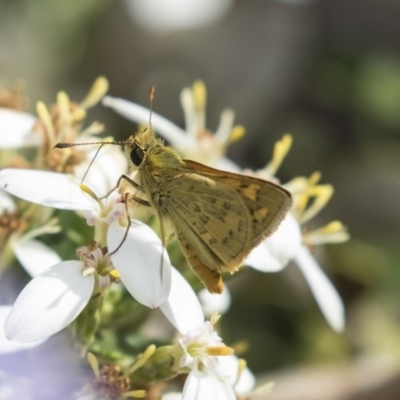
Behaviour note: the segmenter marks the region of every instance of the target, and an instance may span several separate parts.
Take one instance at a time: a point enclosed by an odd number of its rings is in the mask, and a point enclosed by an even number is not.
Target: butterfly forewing
[[[194,249],[198,248],[199,257],[211,270],[223,271],[225,266],[238,257],[248,246],[252,236],[251,226],[248,225],[249,213],[246,207],[235,190],[225,185],[193,173],[184,173],[167,181],[167,185],[175,195],[168,199],[168,213],[176,228],[189,233],[188,229],[196,237],[189,241]]]
[[[214,179],[217,181],[235,187],[250,214],[250,219],[253,235],[251,243],[252,248],[275,231],[286,213],[289,209],[292,203],[291,199],[286,191],[275,184],[250,177],[243,177],[240,182],[229,176],[222,176]]]
[[[196,173],[236,190],[249,213],[251,218],[252,234],[251,247],[249,251],[266,237],[272,234],[277,228],[289,209],[292,203],[291,195],[283,188],[271,182],[248,176],[217,170],[189,160],[184,161],[190,167],[196,169]]]
[[[291,204],[291,197],[285,190],[274,184],[255,178],[216,170],[191,161],[184,161],[191,170],[181,170],[159,183],[158,190],[165,195],[162,207],[164,215],[169,216],[174,226],[178,240],[189,263],[211,292],[219,292],[223,289],[220,274],[227,271],[234,272],[253,248],[265,237],[269,235],[275,230]]]

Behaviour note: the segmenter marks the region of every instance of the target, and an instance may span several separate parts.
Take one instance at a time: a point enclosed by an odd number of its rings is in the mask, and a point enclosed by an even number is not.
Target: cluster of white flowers
[[[222,295],[211,295],[204,291],[197,294],[173,265],[159,237],[147,224],[127,217],[125,204],[119,192],[115,190],[105,198],[98,197],[112,190],[120,175],[127,172],[126,160],[119,146],[110,146],[110,150],[101,152],[91,167],[84,184],[77,183],[77,178],[84,175],[94,154],[93,146],[80,146],[62,150],[52,148],[58,142],[95,142],[102,127],[96,123],[82,130],[85,109],[95,104],[107,90],[105,78],[100,78],[84,101],[79,104],[72,103],[64,92],[58,95],[56,104],[51,111],[42,103],[37,104],[39,119],[23,112],[0,108],[0,125],[6,126],[6,133],[0,136],[0,148],[15,149],[25,146],[37,146],[42,150],[34,163],[2,163],[0,173],[0,218],[14,217],[14,230],[6,232],[1,256],[9,262],[14,254],[32,278],[12,305],[0,307],[0,352],[10,352],[35,346],[75,322],[81,326],[90,323],[79,318],[88,305],[102,299],[111,286],[122,283],[136,301],[152,309],[159,308],[180,334],[177,344],[177,367],[174,373],[189,373],[182,393],[168,393],[163,399],[181,398],[185,400],[235,399],[237,394],[249,393],[254,387],[254,377],[242,361],[236,358],[213,328],[218,319],[213,311],[225,312],[229,308],[230,294],[226,287]],[[301,269],[324,315],[335,330],[340,331],[344,326],[344,309],[340,297],[310,252],[309,246],[347,240],[348,236],[343,226],[336,221],[316,231],[303,233],[301,227],[326,204],[333,192],[329,185],[318,185],[318,176],[314,175],[309,178],[297,178],[284,186],[293,194],[294,206],[275,233],[252,251],[244,264],[263,272],[278,272],[292,261]],[[221,169],[240,171],[239,167],[224,156],[226,145],[244,135],[244,127],[233,126],[234,114],[230,109],[223,112],[220,125],[214,135],[206,129],[205,110],[206,87],[198,81],[193,87],[184,89],[181,98],[186,120],[186,131],[155,113],[152,117],[152,125],[156,132],[170,141],[173,147],[185,156]],[[94,228],[93,241],[77,249],[77,258],[64,261],[51,249],[35,238],[44,233],[53,233],[62,229],[49,210],[75,210]],[[102,103],[138,123],[147,123],[149,114],[148,109],[126,101],[106,96]],[[287,135],[275,146],[272,162],[256,174],[266,179],[275,180],[274,174],[291,146],[291,137]],[[91,320],[86,339],[89,346],[98,326]],[[24,200],[24,208],[18,208],[10,194]],[[41,219],[31,220],[29,216],[44,209]],[[136,369],[140,369],[145,361],[152,362],[149,354]],[[38,207],[27,209],[26,205],[31,203]],[[81,398],[97,398],[83,394]],[[211,321],[204,320],[211,315]]]

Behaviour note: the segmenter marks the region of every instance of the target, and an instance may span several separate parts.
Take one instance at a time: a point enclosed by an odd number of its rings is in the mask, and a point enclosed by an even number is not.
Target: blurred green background
[[[242,141],[229,147],[228,155],[244,168],[261,168],[269,161],[274,142],[287,132],[293,134],[294,144],[278,175],[283,183],[297,175],[308,175],[317,170],[323,173],[322,183],[334,184],[335,196],[309,227],[318,227],[337,218],[348,227],[352,238],[348,243],[327,246],[317,255],[320,264],[331,278],[346,303],[347,327],[345,334],[336,334],[327,325],[298,269],[291,265],[280,274],[264,274],[246,270],[240,285],[232,280],[233,303],[222,326],[224,337],[229,344],[244,340],[248,342],[248,350],[244,355],[250,368],[264,380],[272,379],[279,384],[267,399],[323,400],[328,399],[400,399],[400,378],[397,368],[400,357],[400,2],[396,0],[247,0],[181,1],[93,0],[0,0],[0,83],[7,84],[17,79],[23,79],[33,114],[37,100],[52,103],[58,90],[65,90],[74,99],[81,100],[97,76],[105,75],[111,84],[109,94],[147,105],[149,88],[153,83],[158,87],[153,110],[182,126],[184,122],[179,97],[180,90],[197,79],[203,79],[208,89],[208,127],[212,130],[217,127],[221,111],[227,106],[235,109],[236,122],[246,126],[247,134]],[[88,117],[106,123],[106,133],[123,140],[136,129],[135,125],[98,105]]]

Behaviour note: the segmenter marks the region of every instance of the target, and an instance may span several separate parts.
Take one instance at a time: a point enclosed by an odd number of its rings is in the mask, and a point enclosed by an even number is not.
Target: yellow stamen
[[[120,274],[119,271],[118,271],[114,269],[110,271],[109,274],[111,276],[116,279],[119,279],[120,278]]]
[[[55,141],[55,135],[51,117],[48,109],[44,103],[40,101],[39,100],[36,107],[39,117],[45,126],[48,136],[48,140],[51,147],[52,147]]]
[[[89,352],[86,357],[91,367],[96,378],[98,378],[100,377],[99,366],[97,359],[93,354]]]
[[[314,186],[318,183],[321,178],[322,175],[321,174],[319,171],[316,171],[310,176],[309,181],[309,186]]]
[[[85,98],[80,104],[80,108],[81,107],[86,109],[92,107],[98,103],[107,92],[109,88],[109,84],[106,78],[102,76],[101,76],[96,79],[91,88],[89,92]]]
[[[206,121],[205,114],[206,100],[207,94],[205,85],[203,81],[198,80],[193,83],[192,88],[197,117],[197,123],[199,133],[205,129]]]
[[[271,161],[264,169],[266,175],[271,177],[274,176],[279,168],[290,149],[292,145],[292,136],[289,134],[285,134],[282,139],[276,142],[274,148],[272,159]]]
[[[64,92],[62,91],[57,94],[57,102],[59,109],[62,122],[69,122],[70,116],[70,101],[68,95]]]
[[[156,349],[156,345],[151,345],[146,348],[146,349],[138,358],[136,362],[129,370],[124,373],[124,376],[128,376],[135,371],[144,365],[148,360],[154,353]]]
[[[206,91],[206,87],[203,81],[199,80],[196,80],[193,84],[192,88],[193,92],[194,99],[196,107],[199,110],[204,110],[206,103],[207,92]]]
[[[339,221],[332,221],[323,227],[313,231],[309,232],[305,235],[303,239],[306,244],[315,245],[326,243],[340,243],[349,240],[350,236],[345,226]]]
[[[59,223],[59,219],[57,218],[51,218],[46,224],[39,227],[31,230],[21,236],[19,240],[22,242],[22,240],[30,240],[35,238],[44,234],[52,234],[57,233],[61,231],[61,226],[57,224]],[[28,212],[30,213],[24,214],[25,218],[26,218],[33,213]],[[33,211],[37,212],[37,208]]]
[[[72,116],[73,121],[77,122],[81,121],[85,118],[87,114],[85,109],[78,107],[73,111]]]
[[[241,375],[247,366],[247,364],[246,360],[242,359],[239,359],[238,361],[237,376],[235,384],[232,386],[235,386],[238,382],[241,376]]]
[[[340,221],[332,221],[323,227],[313,232],[318,232],[322,234],[327,234],[336,233],[345,229],[343,225]]]
[[[83,183],[79,184],[79,186],[82,191],[86,193],[95,200],[99,202],[100,204],[100,201],[96,194],[87,186],[84,184]]]
[[[207,347],[207,353],[211,356],[223,356],[230,355],[234,354],[234,349],[231,348],[227,346],[217,346],[213,347]]]
[[[214,312],[211,317],[210,321],[212,325],[215,325],[217,323],[221,316],[218,312]]]
[[[333,195],[334,190],[332,185],[320,185],[311,187],[304,193],[303,197],[299,203],[299,210],[304,212],[300,216],[299,220],[300,224],[304,223],[314,217],[327,203]],[[313,203],[306,209],[305,209],[308,202],[311,197],[315,197]]]
[[[303,194],[308,188],[316,185],[319,181],[321,177],[321,176],[320,172],[314,172],[309,178],[303,177],[302,176],[293,178],[293,179],[285,184],[284,187],[292,193],[292,195],[296,195],[298,194],[303,195]]]
[[[192,92],[190,88],[186,87],[181,91],[180,98],[182,108],[183,108],[185,120],[185,126],[188,133],[193,136],[197,136],[197,126],[195,122],[196,117],[195,116],[195,107]]]
[[[245,135],[246,131],[244,126],[240,125],[235,125],[237,126],[234,126],[230,133],[229,139],[229,143],[235,142],[241,139]]]
[[[308,186],[308,182],[309,182],[308,178],[307,178],[300,176],[294,178],[290,181],[286,183],[283,185],[292,195],[296,195],[305,191]]]
[[[232,345],[232,347],[234,350],[236,355],[238,355],[246,353],[249,349],[249,342],[245,340],[239,340]]]
[[[84,269],[83,268],[82,275],[83,276],[85,277],[90,275],[94,273],[97,270],[93,267],[88,268]]]
[[[101,139],[103,140],[101,141],[106,142],[110,142],[115,140],[113,136],[108,136]],[[105,126],[101,125],[102,128]]]
[[[134,391],[129,391],[122,394],[122,397],[127,398],[125,397],[142,398],[146,397],[147,393],[145,390],[132,390]]]

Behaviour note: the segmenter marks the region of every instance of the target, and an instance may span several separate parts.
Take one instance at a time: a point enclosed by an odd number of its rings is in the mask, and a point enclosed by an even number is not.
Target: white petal
[[[16,256],[18,260],[30,276],[34,277],[39,275],[44,272],[48,268],[61,262],[61,257],[44,243],[34,239],[32,240],[28,240],[16,241],[13,248]]]
[[[171,290],[167,302],[160,305],[160,308],[164,314],[180,333],[185,334],[192,330],[204,324],[204,317],[202,309],[198,299],[192,288],[180,273],[172,266],[172,273]]]
[[[110,192],[115,187],[120,176],[126,173],[128,169],[128,164],[127,157],[121,152],[121,146],[111,146],[110,144],[109,148],[102,148],[98,156],[93,163],[86,176],[84,182],[95,194],[101,197]],[[74,175],[79,179],[81,179],[87,171],[89,164],[95,155],[97,149],[88,153],[87,160],[88,161],[80,163],[74,171]]]
[[[84,194],[77,184],[71,181],[67,175],[59,173],[35,170],[15,169],[5,169],[0,171],[0,184],[1,188],[14,195],[28,201],[55,208],[75,210],[97,210],[97,205],[94,200]]]
[[[203,27],[213,23],[216,24],[229,10],[233,3],[233,0],[204,0],[200,1],[194,0],[140,0],[130,1],[125,1],[130,15],[135,22],[135,25],[139,25],[144,29],[161,34],[165,34],[169,32]]]
[[[212,167],[225,171],[240,173],[241,171],[239,167],[239,166],[229,159],[225,157],[220,157],[214,162],[213,163]]]
[[[225,285],[222,294],[215,294],[211,293],[206,289],[202,289],[198,294],[199,299],[204,313],[206,317],[210,317],[214,312],[218,312],[219,314],[223,314],[229,309],[231,302],[231,296],[228,288]]]
[[[236,400],[236,397],[232,388],[230,385],[212,375],[201,374],[201,375],[191,372],[187,378],[184,386],[182,400]]]
[[[186,132],[170,121],[156,113],[152,112],[152,126],[155,132],[166,139],[179,151],[184,151],[187,147],[191,148],[193,147],[193,143],[189,136],[186,133]],[[126,118],[139,124],[148,125],[149,119],[149,109],[123,99],[106,96],[103,99],[102,104],[109,107]]]
[[[9,314],[13,306],[6,306],[2,305],[4,306],[0,306],[0,354],[4,354],[28,349],[29,348],[35,347],[43,343],[43,340],[37,341],[32,343],[26,344],[17,343],[11,342],[5,337],[4,326],[5,321]]]
[[[4,212],[6,211],[10,213],[14,212],[16,208],[15,204],[11,197],[4,191],[0,189],[0,216]]]
[[[31,131],[37,119],[28,113],[2,108],[0,108],[0,124],[1,128],[0,139],[0,148],[17,148],[22,147],[37,146],[42,142],[39,134]]]
[[[162,395],[162,400],[182,400],[182,393],[178,392],[171,392]]]
[[[278,272],[282,270],[286,265],[277,258],[272,255],[267,246],[265,241],[253,249],[244,262],[244,264],[262,272]]]
[[[152,229],[142,222],[134,220],[130,228],[126,239],[115,253],[111,255],[111,259],[116,269],[120,272],[121,280],[127,289],[136,300],[145,305],[151,308],[156,308],[167,300],[170,292],[171,284],[171,266],[167,251],[163,249],[161,241]],[[116,221],[109,226],[107,237],[107,242],[110,253],[120,245],[126,232],[126,228],[120,226]]]
[[[239,360],[234,354],[230,356],[222,356],[218,358],[219,362],[216,368],[220,376],[226,377],[227,382],[234,387],[236,393],[243,395],[250,392],[255,386],[256,381],[254,376],[250,370],[246,367],[241,373],[239,380],[237,380]]]
[[[248,367],[246,367],[241,373],[239,379],[236,383],[234,387],[236,393],[243,395],[250,392],[254,388],[256,384],[256,380],[255,377]]]
[[[299,267],[304,275],[319,306],[325,317],[333,329],[339,332],[344,329],[345,321],[344,305],[338,293],[335,288],[306,247],[302,246],[298,249],[294,261]]]
[[[289,213],[282,222],[274,233],[252,251],[245,261],[244,264],[263,272],[276,272],[282,270],[294,256],[301,245],[301,232],[300,227],[293,215]]]
[[[27,343],[46,338],[58,332],[67,326],[78,316],[89,301],[94,287],[94,275],[89,275],[85,277],[82,274],[82,263],[78,261],[65,261],[50,268],[41,275],[32,279],[19,295],[5,324],[6,337],[10,340],[20,343]]]

